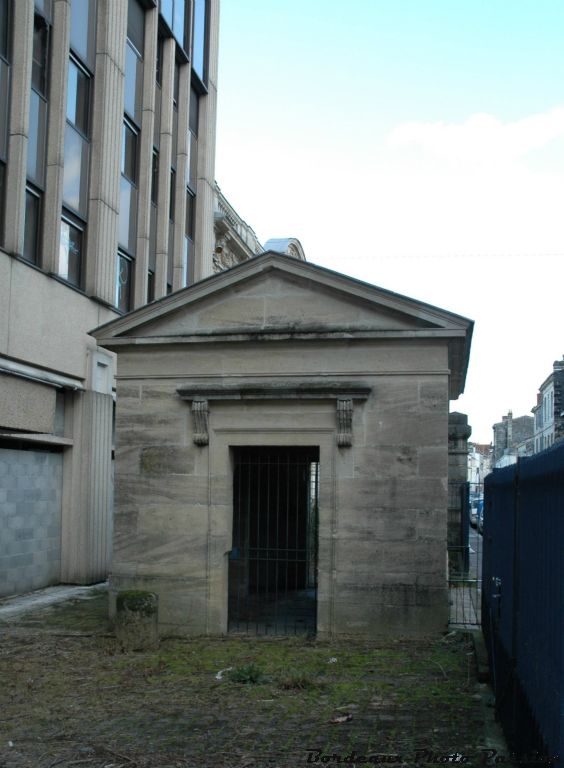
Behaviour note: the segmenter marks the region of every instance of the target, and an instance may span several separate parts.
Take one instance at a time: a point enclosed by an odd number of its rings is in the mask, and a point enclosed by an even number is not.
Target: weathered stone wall
[[[320,446],[318,635],[350,634],[362,636],[394,632],[432,632],[446,627],[448,610],[446,589],[448,373],[446,345],[441,341],[320,341],[316,342],[204,343],[120,350],[118,379],[114,558],[111,580],[112,595],[123,589],[148,589],[158,594],[160,631],[189,634],[226,632],[227,626],[227,567],[232,535],[232,446],[255,445]],[[249,382],[258,388],[282,382],[354,381],[371,389],[367,401],[354,403],[352,447],[337,447],[336,398],[209,401],[209,445],[194,445],[194,423],[190,403],[179,398],[176,387]]]

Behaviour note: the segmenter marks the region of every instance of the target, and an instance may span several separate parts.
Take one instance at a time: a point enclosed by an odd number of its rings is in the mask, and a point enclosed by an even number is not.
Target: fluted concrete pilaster
[[[46,182],[43,211],[43,266],[48,272],[58,273],[61,213],[63,196],[64,160],[64,139],[66,119],[66,108],[70,29],[70,0],[54,0],[51,54],[51,81],[48,116],[48,128],[46,158]]]
[[[185,224],[186,210],[186,187],[188,176],[189,154],[189,123],[190,83],[191,68],[189,63],[180,67],[179,80],[177,169],[176,178],[176,204],[174,234],[174,250],[173,261],[174,265],[173,278],[173,291],[186,286],[186,273],[184,259]]]
[[[89,196],[89,225],[86,292],[110,304],[114,304],[118,235],[120,166],[124,99],[125,40],[127,29],[127,0],[98,0],[98,15],[96,55],[96,75],[94,85],[93,117],[91,152],[91,176]]]
[[[25,192],[30,96],[30,90],[33,38],[34,6],[33,0],[20,0],[12,5],[14,14],[11,77],[11,99],[9,123],[7,175],[6,184],[6,200],[4,234],[4,244],[7,251],[19,255],[23,254],[25,217]]]
[[[199,135],[197,200],[196,207],[196,234],[194,276],[195,282],[213,274],[213,258],[215,243],[213,224],[215,167],[216,120],[217,112],[217,84],[219,28],[219,0],[211,0],[209,26],[210,32],[208,94],[200,99],[200,114]]]
[[[155,298],[166,295],[168,250],[169,244],[170,174],[172,155],[173,103],[175,51],[175,42],[173,38],[167,38],[163,43],[162,82],[161,121],[159,163],[159,194],[157,224],[156,251]]]
[[[134,279],[134,308],[147,303],[147,282],[149,263],[151,204],[153,137],[155,114],[155,77],[157,54],[158,26],[158,12],[156,8],[145,11],[145,45],[143,61],[143,87],[141,129],[139,156],[139,183],[137,233],[137,246]]]

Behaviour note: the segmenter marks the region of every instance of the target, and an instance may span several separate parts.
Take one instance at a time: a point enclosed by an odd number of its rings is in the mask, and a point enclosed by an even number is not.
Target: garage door
[[[0,596],[18,594],[60,582],[60,573],[62,470],[62,453],[42,450],[31,450],[0,448]]]

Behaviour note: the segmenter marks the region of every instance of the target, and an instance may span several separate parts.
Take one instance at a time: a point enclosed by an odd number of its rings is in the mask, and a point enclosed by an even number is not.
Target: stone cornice
[[[313,382],[295,383],[268,381],[262,383],[215,385],[198,384],[180,385],[175,389],[179,397],[190,402],[199,401],[229,400],[233,401],[242,400],[278,400],[315,399],[355,400],[365,401],[369,396],[373,388],[357,382]]]

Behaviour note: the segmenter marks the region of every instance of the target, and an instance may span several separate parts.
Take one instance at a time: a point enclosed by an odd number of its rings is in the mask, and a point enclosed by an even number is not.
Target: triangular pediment
[[[143,307],[90,332],[101,346],[116,350],[132,344],[182,344],[205,339],[225,342],[247,339],[326,338],[443,338],[448,342],[452,397],[457,397],[463,389],[468,361],[473,322],[459,315],[309,263],[274,252],[268,252]]]
[[[352,333],[425,331],[467,328],[469,320],[415,300],[291,258],[272,253],[266,254],[155,302],[97,329],[93,334],[101,344],[109,345],[110,339],[183,337],[197,335],[267,333]]]

